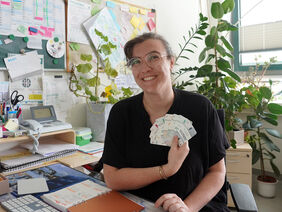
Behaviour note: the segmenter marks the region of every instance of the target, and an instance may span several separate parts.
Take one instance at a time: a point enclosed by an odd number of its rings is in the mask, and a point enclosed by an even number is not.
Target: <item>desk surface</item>
[[[17,179],[29,178],[30,176],[35,177],[41,176],[45,177],[50,191],[56,191],[53,189],[58,189],[66,187],[75,183],[76,180],[82,181],[86,179],[90,179],[99,184],[105,185],[105,183],[95,178],[93,178],[77,170],[68,167],[61,164],[54,164],[47,167],[43,167],[28,171],[25,171],[15,175],[7,176],[9,178],[12,191],[12,195],[16,193],[16,183]],[[122,192],[123,195],[136,202],[144,206],[145,208],[142,212],[161,212],[164,210],[155,208],[153,203],[126,192]],[[0,207],[0,212],[4,212],[4,209]],[[60,187],[57,185],[60,184]]]

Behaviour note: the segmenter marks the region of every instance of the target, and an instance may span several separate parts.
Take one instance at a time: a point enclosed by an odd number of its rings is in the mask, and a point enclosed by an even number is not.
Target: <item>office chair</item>
[[[258,211],[256,203],[250,188],[247,184],[239,184],[241,183],[233,184],[229,184],[228,181],[226,182],[229,186],[228,187],[230,190],[233,202],[234,202],[235,207],[238,212],[256,212]],[[224,110],[222,109],[218,109],[217,112],[221,123],[224,130],[225,130],[225,117]],[[229,148],[229,144],[227,144],[225,145],[226,149]]]
[[[229,184],[227,180],[227,178],[224,186],[226,186],[226,193],[228,188],[229,189],[230,189],[233,202],[234,202],[236,210],[239,212],[256,212],[258,211],[256,203],[250,188],[248,185],[244,184]],[[90,176],[97,178],[100,180],[104,180],[103,177],[100,172],[103,168],[103,165],[101,161],[99,161],[91,168],[90,172],[91,170]],[[224,130],[224,110],[219,109],[221,110],[217,110],[218,115]],[[229,148],[229,144],[225,144],[225,148]]]

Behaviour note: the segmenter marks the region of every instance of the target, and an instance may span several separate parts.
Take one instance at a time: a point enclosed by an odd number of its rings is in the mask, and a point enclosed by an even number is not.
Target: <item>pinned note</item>
[[[138,34],[138,30],[136,29],[134,29],[131,36],[131,39],[135,38]]]
[[[147,16],[152,18],[155,17],[155,13],[153,12],[148,12]]]
[[[152,31],[156,26],[153,20],[152,19],[149,19],[148,23],[147,21],[147,25],[150,31]]]
[[[17,31],[23,33],[21,34],[25,34],[27,30],[25,26],[21,25],[17,27]]]
[[[137,15],[138,11],[138,8],[134,7],[130,7],[129,10],[131,13],[136,13]]]
[[[139,18],[138,17],[134,15],[131,20],[130,23],[134,26],[135,30],[138,26],[140,22]]]
[[[146,10],[144,9],[139,9],[139,13],[142,15],[146,15]]]
[[[140,31],[142,31],[143,27],[144,29],[145,23],[141,17],[139,19],[140,23],[138,28],[139,28]]]
[[[111,1],[107,1],[106,4],[106,6],[110,8],[114,8],[115,7],[115,3]]]
[[[96,6],[92,8],[91,13],[92,16],[96,15],[100,10],[99,7]]]
[[[120,5],[120,10],[125,12],[129,12],[129,7],[126,5]]]

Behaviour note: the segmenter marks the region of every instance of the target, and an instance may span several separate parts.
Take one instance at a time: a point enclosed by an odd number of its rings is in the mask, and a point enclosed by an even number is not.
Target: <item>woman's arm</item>
[[[179,197],[174,194],[164,194],[156,201],[155,205],[156,207],[163,206],[164,209],[168,211],[173,211],[177,208],[179,208],[179,211],[198,211],[208,203],[219,191],[223,185],[225,178],[226,172],[225,167],[224,158],[218,162],[211,167],[206,175],[192,193],[183,201]],[[185,205],[182,204],[185,203]]]
[[[104,171],[105,181],[108,187],[117,190],[128,190],[137,189],[146,186],[163,178],[162,176],[169,177],[173,175],[178,171],[189,152],[188,142],[185,142],[180,148],[178,145],[178,138],[175,136],[173,139],[172,144],[170,150],[168,154],[168,163],[162,166],[163,170],[160,170],[160,166],[151,167],[147,168],[123,168],[119,169],[110,165],[104,164]],[[165,173],[160,173],[162,171]]]

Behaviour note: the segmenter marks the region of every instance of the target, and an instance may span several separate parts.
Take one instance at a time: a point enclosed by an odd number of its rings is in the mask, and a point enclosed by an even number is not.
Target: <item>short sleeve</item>
[[[116,104],[112,107],[107,123],[107,127],[106,131],[104,149],[103,154],[101,160],[105,164],[119,168],[125,167],[125,158],[124,153],[125,149],[124,145],[125,137],[124,139],[125,122],[125,118],[122,114],[122,108],[120,104]]]

